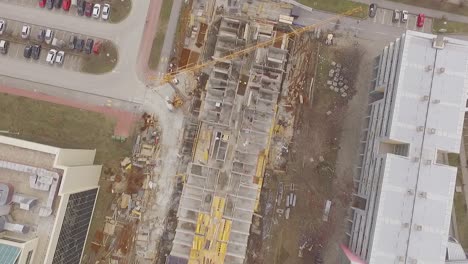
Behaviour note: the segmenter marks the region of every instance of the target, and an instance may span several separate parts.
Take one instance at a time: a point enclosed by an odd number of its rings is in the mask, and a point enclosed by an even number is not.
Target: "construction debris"
[[[125,157],[120,163],[120,170],[116,172],[112,171],[107,171],[110,175],[108,179],[112,182],[112,193],[117,194],[111,206],[113,214],[106,216],[103,230],[96,232],[95,238],[92,244],[92,248],[96,255],[94,259],[99,259],[113,263],[127,263],[136,256],[140,256],[144,259],[154,260],[156,256],[155,249],[148,249],[148,245],[150,241],[149,232],[150,225],[142,220],[143,215],[149,210],[148,205],[151,196],[150,191],[157,177],[154,172],[154,168],[159,165],[157,161],[159,155],[160,145],[159,146],[161,132],[153,115],[146,113],[142,114],[142,123],[134,145],[131,157]]]

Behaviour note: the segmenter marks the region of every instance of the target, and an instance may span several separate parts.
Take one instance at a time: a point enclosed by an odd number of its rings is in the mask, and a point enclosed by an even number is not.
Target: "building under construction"
[[[229,60],[219,61],[211,70],[199,116],[201,123],[191,162],[188,167],[185,183],[180,200],[178,212],[178,222],[172,250],[166,263],[244,263],[252,218],[258,204],[270,138],[276,112],[276,107],[286,62],[287,36],[270,47],[258,47],[253,53]],[[219,23],[216,42],[211,55],[215,58],[221,58],[237,50],[277,37],[273,25],[222,17]]]

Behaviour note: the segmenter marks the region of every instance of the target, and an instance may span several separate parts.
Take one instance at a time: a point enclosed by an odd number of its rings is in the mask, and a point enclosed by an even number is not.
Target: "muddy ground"
[[[276,263],[280,264],[299,263],[315,263],[316,255],[321,255],[325,263],[337,263],[340,256],[339,244],[347,242],[345,237],[346,219],[353,192],[353,178],[358,162],[358,153],[362,121],[367,107],[368,90],[370,83],[371,70],[374,58],[385,44],[360,41],[354,38],[346,39],[339,40],[340,46],[326,46],[315,42],[310,45],[320,45],[318,62],[315,73],[309,76],[315,78],[312,101],[301,104],[295,110],[294,135],[285,152],[287,162],[284,169],[270,169],[266,174],[266,182],[262,196],[263,209],[260,229],[264,231],[260,234],[253,234],[248,248],[257,249],[249,251],[249,263]],[[327,84],[329,70],[332,60],[347,68],[346,76],[349,80],[351,87],[347,97],[330,90]],[[285,196],[292,192],[297,195],[296,207],[291,208],[289,220],[284,219]],[[326,200],[333,202],[327,222],[322,221]],[[283,186],[283,194],[281,203],[276,201],[280,182]],[[299,252],[302,246],[302,258]]]

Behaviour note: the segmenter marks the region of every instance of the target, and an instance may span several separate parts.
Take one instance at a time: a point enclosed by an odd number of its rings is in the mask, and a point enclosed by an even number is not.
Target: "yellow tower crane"
[[[257,43],[244,48],[240,50],[235,51],[229,54],[219,58],[213,58],[212,60],[201,62],[191,66],[187,67],[182,67],[174,72],[168,73],[159,78],[154,76],[149,79],[160,85],[168,83],[178,92],[178,88],[173,84],[173,81],[177,75],[188,73],[194,73],[199,71],[206,67],[213,66],[219,62],[228,61],[255,51],[256,49],[266,47],[271,45],[278,41],[282,40],[285,34],[288,37],[300,35],[300,34],[311,31],[319,26],[324,25],[342,17],[351,15],[362,10],[362,7],[357,7],[340,14],[331,17],[327,19],[323,20],[318,23],[311,25],[299,28],[280,36],[278,36],[269,40]]]

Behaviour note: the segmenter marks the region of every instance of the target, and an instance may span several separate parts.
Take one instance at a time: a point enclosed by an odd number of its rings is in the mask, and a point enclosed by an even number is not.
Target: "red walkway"
[[[19,96],[25,97],[33,99],[71,107],[85,110],[94,112],[101,113],[109,117],[116,119],[116,125],[114,131],[114,136],[128,137],[131,131],[133,122],[136,120],[136,116],[132,113],[111,108],[111,107],[91,105],[71,100],[65,99],[60,98],[37,92],[35,92],[19,89],[2,86],[0,86],[0,92],[9,94]]]

